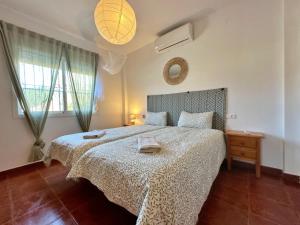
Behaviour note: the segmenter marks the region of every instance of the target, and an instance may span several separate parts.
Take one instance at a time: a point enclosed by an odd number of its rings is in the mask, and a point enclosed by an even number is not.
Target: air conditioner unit
[[[162,53],[167,51],[171,49],[172,48],[184,45],[187,43],[191,42],[193,39],[193,28],[191,22],[173,30],[158,38],[155,42],[155,51],[158,53]]]

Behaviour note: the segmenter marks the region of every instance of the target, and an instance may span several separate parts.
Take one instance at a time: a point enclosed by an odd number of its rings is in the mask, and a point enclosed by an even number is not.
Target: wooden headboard
[[[227,88],[219,88],[221,89],[216,89],[197,91],[170,94],[156,95],[151,95],[147,96],[147,111],[154,112],[168,112],[168,119],[167,124],[170,126],[177,126],[178,120],[181,112],[184,111],[195,113],[200,112],[214,112],[213,125],[213,129],[224,130],[225,128],[227,100]]]

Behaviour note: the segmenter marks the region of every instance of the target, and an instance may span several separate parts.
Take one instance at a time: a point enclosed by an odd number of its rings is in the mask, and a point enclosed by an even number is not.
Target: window
[[[67,65],[66,59],[63,54],[54,90],[48,113],[50,115],[73,115],[75,108],[73,104],[73,88],[70,81],[71,76],[76,92],[76,96],[80,104],[80,108],[82,112],[88,111],[90,108],[92,96],[94,95],[94,87],[95,83],[94,78],[94,71],[92,66],[90,66],[90,62],[88,57],[76,58],[76,54],[72,52],[72,69],[73,75],[70,75]],[[37,49],[23,47],[18,53],[18,62],[17,67],[20,84],[26,99],[29,109],[33,113],[44,112],[48,99],[48,95],[53,77],[52,74],[56,70],[51,67],[53,63],[48,51],[35,50]],[[21,105],[17,104],[17,114],[22,116],[24,114]]]
[[[30,109],[33,112],[38,112],[42,110],[42,106],[44,95],[48,94],[51,84],[51,72],[50,68],[46,66],[42,66],[25,62],[19,62],[19,66],[20,82],[26,97],[31,102]],[[71,87],[67,79],[66,64],[62,63],[57,79],[51,103],[49,109],[49,114],[60,114],[73,112],[73,107]],[[23,116],[23,112],[20,106],[18,104],[18,114]]]

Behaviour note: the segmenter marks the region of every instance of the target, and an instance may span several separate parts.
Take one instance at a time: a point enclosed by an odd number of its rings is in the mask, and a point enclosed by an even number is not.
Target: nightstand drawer
[[[230,152],[232,156],[236,156],[249,159],[256,159],[256,150],[250,148],[234,146],[231,146],[230,148]]]
[[[233,136],[231,137],[230,138],[230,144],[234,146],[238,146],[252,148],[256,148],[256,138],[243,137]]]

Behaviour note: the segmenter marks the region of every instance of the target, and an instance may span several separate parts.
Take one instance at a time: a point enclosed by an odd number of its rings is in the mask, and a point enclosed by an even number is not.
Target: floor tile
[[[293,186],[287,185],[289,186],[285,186],[285,190],[292,204],[297,210],[300,215],[300,187]]]
[[[12,218],[11,217],[11,204],[7,182],[6,175],[1,175],[0,178],[0,224],[4,223],[8,223]]]
[[[284,187],[288,190],[290,191],[299,192],[300,192],[300,184],[296,183],[290,184],[292,183],[285,183]]]
[[[4,196],[2,196],[0,202],[1,200],[0,205],[0,224],[5,223],[11,220],[12,219],[11,216],[11,205],[10,200],[8,195]]]
[[[110,219],[112,223],[112,225],[124,224],[125,225],[135,225],[136,223],[137,217],[130,213],[125,209],[117,205],[112,203],[107,200],[108,204],[108,208],[106,211],[106,215],[108,218],[112,218],[114,219]]]
[[[250,184],[253,183],[257,182],[261,184],[265,184],[272,185],[279,187],[283,187],[284,185],[284,184],[281,177],[268,175],[263,174],[262,173],[260,178],[258,178],[256,177],[255,173],[251,173],[249,176]]]
[[[6,173],[0,173],[0,185],[2,180],[3,181],[6,180],[7,176]]]
[[[49,187],[51,187],[57,195],[62,195],[65,193],[67,193],[74,188],[77,188],[78,185],[79,187],[81,183],[73,181],[74,180],[66,180],[67,172],[63,173],[61,173],[58,175],[45,178],[46,181]]]
[[[62,215],[56,220],[49,225],[77,225],[77,223],[71,214],[67,213],[65,213]]]
[[[99,199],[95,199],[89,201],[72,211],[72,214],[78,223],[78,224],[89,225],[103,225],[101,224],[110,225],[135,225],[137,218],[124,209],[112,203],[107,200]]]
[[[251,212],[274,222],[283,225],[299,225],[300,223],[299,218],[296,211],[292,208],[286,206],[279,203],[275,203],[274,201],[256,196],[257,195],[250,195]]]
[[[251,180],[249,189],[251,194],[257,195],[261,197],[271,199],[280,203],[288,205],[291,205],[291,202],[283,186],[281,185],[277,185],[277,186],[273,184],[262,182],[261,181],[256,179],[257,180]]]
[[[201,225],[203,221],[203,223],[211,225],[220,225],[224,224],[237,225],[247,225],[248,221],[247,214],[245,211],[230,204],[225,201],[221,200],[222,199],[209,198],[208,202],[205,205],[202,209],[200,214],[199,216],[199,220],[198,224]]]
[[[64,207],[59,201],[53,201],[55,202],[51,202],[40,208],[38,208],[34,210],[29,213],[17,218],[15,218],[15,224],[18,225],[44,225],[50,224],[54,222],[60,218],[65,214],[68,214],[68,212]]]
[[[249,225],[280,225],[277,223],[275,223],[260,216],[252,214],[253,213],[250,213],[249,220]]]
[[[13,215],[14,217],[18,217],[30,212],[47,204],[52,201],[53,201],[57,200],[55,196],[52,191],[48,188],[45,189],[31,194],[25,195],[19,198],[13,199],[15,198],[12,199],[13,209]]]
[[[38,171],[40,172],[41,176],[45,178],[53,176],[56,176],[62,173],[66,173],[68,170],[67,168],[60,164],[56,162],[53,163],[48,167],[44,165],[42,165],[40,169]]]
[[[218,185],[223,185],[227,187],[231,188],[237,191],[242,192],[248,193],[249,189],[249,183],[248,176],[243,177],[241,176],[232,175],[230,171],[229,173],[222,173],[217,177],[215,182],[217,186]]]
[[[242,209],[247,210],[248,210],[249,202],[248,193],[237,191],[234,189],[227,187],[223,185],[214,185],[211,191],[211,195],[217,198],[219,198],[225,201]]]
[[[84,224],[89,225],[87,224],[93,225],[100,224],[100,220],[102,224],[107,224],[109,225],[111,223],[107,220],[110,218],[107,218],[106,207],[102,205],[99,207],[94,207],[95,205],[89,202],[85,202],[87,203],[83,204],[77,208],[73,211],[72,212],[73,217],[74,217],[78,224]]]
[[[108,201],[102,192],[86,180],[80,179],[76,182],[72,180],[65,180],[68,170],[55,162],[51,167],[46,167],[42,164],[28,168],[22,168],[15,171],[11,171],[5,175],[0,173],[0,225],[25,225],[29,224],[38,225],[76,225],[80,224],[87,225],[135,225],[136,217],[123,208]],[[229,172],[225,169],[221,170],[199,215],[198,225],[300,225],[300,185],[290,185],[279,177],[262,175],[260,179],[256,178],[252,167],[235,167]]]
[[[248,177],[249,177],[251,173],[250,174],[249,169],[245,168],[237,168],[233,167],[231,171],[226,170],[228,169],[222,170],[220,171],[220,175],[224,174],[228,174],[234,178],[248,179]]]
[[[52,179],[49,182],[52,189],[61,200],[68,210],[73,210],[82,204],[91,199],[95,198],[95,195],[100,194],[102,193],[94,186],[88,182],[84,180],[80,180],[76,182],[72,180],[59,180],[62,178],[60,178],[56,180]]]
[[[28,175],[21,176],[19,176],[9,179],[8,180],[8,187],[13,197],[13,198],[17,198],[40,191],[44,189],[48,186],[44,179],[40,176],[38,172],[33,172]]]
[[[6,196],[8,195],[8,191],[7,182],[6,176],[2,176],[4,175],[0,176],[0,200],[1,202],[1,198],[2,196]]]
[[[293,202],[294,203],[292,203],[295,208],[300,216],[300,202],[297,200],[295,199],[299,199],[299,198],[298,194],[299,195],[298,193],[296,197],[296,194],[291,194],[291,198]]]
[[[7,222],[6,222],[3,224],[0,225],[14,225],[13,221],[11,220]]]

